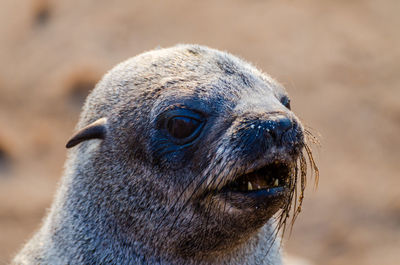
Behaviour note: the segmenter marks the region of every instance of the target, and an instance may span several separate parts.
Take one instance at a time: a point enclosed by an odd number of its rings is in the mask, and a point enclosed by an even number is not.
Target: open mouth
[[[226,191],[237,192],[248,192],[262,190],[270,190],[280,188],[288,185],[290,180],[290,167],[288,164],[279,162],[274,162],[257,170],[247,174],[241,176],[232,182],[229,183],[222,189]]]
[[[292,166],[288,163],[279,161],[275,161],[256,170],[238,177],[231,182],[225,185],[221,190],[221,192],[227,194],[227,199],[235,206],[239,208],[261,206],[268,207],[279,204],[279,202],[284,200],[288,192],[292,173]]]

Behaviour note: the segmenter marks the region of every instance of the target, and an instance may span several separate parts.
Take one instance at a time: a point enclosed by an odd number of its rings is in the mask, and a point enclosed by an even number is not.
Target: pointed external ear
[[[70,139],[66,145],[66,148],[70,148],[84,141],[92,139],[104,139],[106,134],[107,129],[106,128],[107,119],[105,118],[101,118],[83,128],[74,134],[71,139]]]

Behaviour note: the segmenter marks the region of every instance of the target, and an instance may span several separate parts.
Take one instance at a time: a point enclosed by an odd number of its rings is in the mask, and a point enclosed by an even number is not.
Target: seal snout
[[[247,115],[239,119],[233,126],[232,141],[231,143],[236,144],[247,160],[258,160],[259,158],[263,158],[275,156],[278,153],[296,155],[304,144],[304,138],[302,126],[298,122],[296,118],[289,115],[289,114],[278,112],[280,113],[270,113],[256,116],[252,115]]]
[[[291,190],[295,176],[295,172],[296,162],[300,155],[304,141],[304,137],[302,128],[295,117],[293,117],[288,113],[279,111],[267,113],[248,113],[243,115],[232,124],[232,132],[230,145],[235,147],[231,151],[239,155],[240,159],[230,171],[236,172],[225,184],[219,191],[228,202],[237,209],[262,209],[269,214],[275,213],[288,200],[288,196]]]

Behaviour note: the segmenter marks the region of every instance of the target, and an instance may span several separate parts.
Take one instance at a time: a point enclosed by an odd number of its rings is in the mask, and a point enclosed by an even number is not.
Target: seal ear
[[[66,147],[66,148],[70,148],[84,141],[92,139],[104,139],[106,134],[107,129],[106,128],[107,119],[105,118],[101,118],[83,128],[74,134],[71,139],[67,142]]]

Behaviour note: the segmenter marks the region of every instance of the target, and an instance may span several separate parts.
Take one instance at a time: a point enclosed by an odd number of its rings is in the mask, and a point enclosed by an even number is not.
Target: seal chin
[[[246,173],[235,177],[223,187],[219,192],[220,198],[230,205],[240,210],[249,210],[266,211],[270,213],[275,213],[288,200],[291,182],[293,178],[294,170],[293,162],[275,160],[265,164]]]

